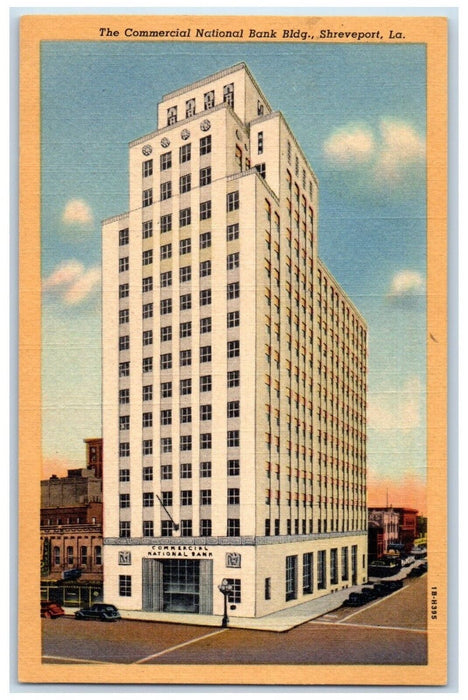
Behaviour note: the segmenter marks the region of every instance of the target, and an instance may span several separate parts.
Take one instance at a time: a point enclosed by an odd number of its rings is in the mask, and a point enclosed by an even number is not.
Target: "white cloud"
[[[101,272],[100,267],[96,266],[86,269],[83,264],[75,260],[71,260],[61,263],[43,282],[43,291],[54,293],[68,306],[78,305],[98,289],[101,277]]]
[[[423,386],[419,377],[415,376],[407,379],[399,391],[383,391],[369,395],[368,420],[369,428],[381,433],[396,431],[407,434],[420,427],[422,423],[422,410]]]
[[[68,200],[63,211],[62,220],[65,224],[89,224],[93,222],[93,214],[88,204],[83,200],[78,199]]]
[[[351,124],[346,127],[335,131],[327,140],[324,145],[324,151],[326,156],[332,161],[345,166],[352,166],[356,164],[367,163],[372,158],[375,147],[374,138],[370,129],[364,126]]]
[[[424,295],[425,287],[424,280],[422,276],[419,272],[410,270],[404,270],[396,273],[391,281],[388,297],[393,300],[397,300],[408,299]]]
[[[380,127],[381,143],[380,150],[376,164],[376,173],[386,179],[401,179],[415,165],[423,163],[425,158],[425,143],[423,138],[416,132],[412,126],[403,122],[388,120],[382,120]]]

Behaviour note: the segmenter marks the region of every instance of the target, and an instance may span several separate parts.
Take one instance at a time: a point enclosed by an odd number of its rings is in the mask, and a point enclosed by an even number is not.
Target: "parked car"
[[[52,619],[56,619],[57,618],[65,615],[65,611],[63,609],[59,604],[54,601],[41,601],[41,617]]]
[[[381,597],[388,595],[391,592],[388,587],[385,586],[381,583],[375,583],[373,587],[376,592]]]
[[[387,588],[388,592],[391,593],[401,589],[403,586],[403,581],[401,580],[387,580],[381,582],[381,585]]]
[[[369,600],[374,600],[380,597],[378,592],[376,591],[374,587],[363,587],[361,590],[361,594],[369,598]]]
[[[344,606],[349,607],[359,607],[369,602],[369,598],[367,596],[357,592],[352,592],[349,596],[343,603]]]
[[[75,612],[75,618],[81,620],[90,620],[115,621],[121,619],[120,613],[114,605],[102,603],[96,603],[88,608],[81,609]]]

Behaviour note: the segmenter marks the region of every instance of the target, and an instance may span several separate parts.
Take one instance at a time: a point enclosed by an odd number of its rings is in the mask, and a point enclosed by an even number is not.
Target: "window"
[[[228,488],[227,493],[227,501],[228,505],[236,505],[240,504],[240,489],[238,488]]]
[[[229,371],[227,374],[227,387],[229,388],[236,387],[240,385],[240,372],[239,370],[235,370],[233,371]]]
[[[181,520],[181,531],[180,529],[181,536],[192,536],[192,520],[183,520],[185,519]]]
[[[240,462],[237,458],[233,460],[228,460],[227,463],[227,475],[230,476],[239,476],[240,474]]]
[[[235,223],[227,226],[226,235],[227,241],[230,241],[235,240],[239,238],[239,223]]]
[[[191,208],[189,207],[190,208],[186,208],[179,211],[179,226],[182,227],[189,225],[191,222]]]
[[[130,470],[128,469],[120,469],[119,472],[119,481],[122,482],[129,482],[130,480]]]
[[[161,399],[162,398],[168,398],[172,397],[172,382],[168,381],[169,382],[162,382],[160,388]]]
[[[168,299],[164,299],[160,300],[160,314],[162,315],[166,315],[171,313],[172,311],[172,299],[170,298],[166,298]]]
[[[191,189],[191,174],[186,174],[179,177],[179,190],[181,194],[184,193],[189,192]]]
[[[200,420],[202,421],[211,420],[212,418],[212,408],[211,404],[207,404],[209,405],[201,405],[200,408]]]
[[[180,366],[190,366],[192,363],[192,353],[190,349],[186,349],[188,350],[184,350],[180,351]]]
[[[230,328],[239,326],[240,322],[240,312],[238,311],[231,311],[233,312],[228,312],[227,317],[227,327]]]
[[[313,593],[313,583],[312,579],[313,565],[313,553],[303,553],[303,594]]]
[[[190,294],[181,295],[180,298],[180,310],[190,310],[192,306],[191,298],[191,294],[189,293]]]
[[[192,436],[190,435],[183,435],[181,436],[180,437],[180,451],[191,451],[192,447]]]
[[[119,377],[129,376],[130,374],[130,362],[126,361],[128,362],[123,362],[119,363]]]
[[[207,200],[209,201],[201,202],[200,205],[200,220],[205,220],[211,218],[211,200]]]
[[[223,101],[227,104],[232,108],[234,108],[234,83],[230,83],[230,84],[224,86],[223,89]]]
[[[142,369],[143,373],[153,372],[153,358],[151,357],[145,357],[147,358],[143,358],[142,365]]]
[[[168,520],[162,520],[161,523],[161,536],[164,537],[168,537],[172,536],[173,529],[173,525],[172,521]]]
[[[167,109],[167,125],[172,125],[176,123],[177,121],[177,108],[178,107],[174,106]]]
[[[129,257],[127,256],[128,257],[123,257],[119,259],[119,272],[129,271]]]
[[[129,508],[130,506],[130,494],[120,494],[119,497],[119,507],[122,508]]]
[[[192,478],[192,467],[191,463],[184,463],[180,465],[180,478]]]
[[[227,536],[230,537],[236,537],[240,536],[240,519],[235,518],[235,519],[231,518],[227,518]]]
[[[191,337],[192,333],[192,324],[189,320],[188,322],[184,322],[180,323],[179,329],[180,337],[182,338],[187,337]]]
[[[188,506],[192,505],[192,491],[190,490],[182,490],[181,493],[181,506]]]
[[[343,581],[347,581],[349,577],[348,553],[348,547],[342,547],[341,558],[341,577]]]
[[[214,90],[212,90],[204,94],[204,108],[205,110],[209,109],[213,107],[215,103],[215,99]]]
[[[143,161],[142,166],[142,176],[145,177],[151,176],[153,173],[153,161],[154,160],[151,159]]]
[[[200,263],[200,277],[204,277],[212,275],[211,274],[211,260],[207,260]]]
[[[186,101],[186,109],[185,113],[186,119],[195,115],[195,98],[192,98]]]
[[[191,280],[191,266],[185,266],[180,268],[180,281],[181,283],[186,282]]]
[[[146,466],[148,467],[143,467],[142,473],[142,477],[143,481],[152,481],[153,479],[153,467],[151,466]]]
[[[200,434],[200,449],[211,449],[212,445],[212,437],[211,433],[202,433],[204,434]]]
[[[162,342],[170,341],[172,338],[172,327],[170,326],[164,326],[166,327],[161,327],[160,331],[160,335],[161,341]],[[146,333],[145,331],[144,334]]]
[[[237,282],[229,283],[227,286],[227,300],[231,299],[238,298],[240,294],[240,284],[237,280]]]
[[[120,416],[119,419],[119,430],[122,431],[129,430],[130,428],[130,416],[126,415],[128,416]]]
[[[241,604],[241,579],[228,578],[227,581],[232,588],[231,592],[228,595],[228,602],[234,604],[234,603]]]
[[[227,446],[230,447],[239,447],[240,443],[240,431],[238,430],[234,430],[230,431],[227,431]]]
[[[160,273],[160,286],[163,287],[168,287],[172,285],[172,271],[170,270],[165,272]]]
[[[200,463],[200,478],[210,478],[212,473],[212,466],[210,461],[205,461]]]
[[[160,217],[160,232],[163,233],[170,232],[172,229],[172,214],[168,214]]]
[[[161,452],[164,453],[168,453],[172,452],[172,439],[169,437],[164,437],[166,438],[161,438]]]
[[[234,252],[236,253],[232,253],[227,256],[227,270],[231,270],[235,269],[239,267],[239,252]]]
[[[172,257],[172,247],[171,243],[167,243],[169,244],[162,245],[160,248],[160,258],[161,260],[168,259]]]
[[[233,211],[239,209],[239,191],[233,191],[235,192],[228,193],[226,197],[226,207],[228,212]]]
[[[268,517],[268,519],[265,519],[265,536],[270,536],[271,532],[271,521]]]
[[[259,164],[255,165],[255,168],[262,178],[265,179],[266,175],[266,164],[264,163]]]
[[[205,375],[200,377],[200,392],[208,392],[212,390],[212,379],[211,375]]]
[[[338,584],[338,551],[335,547],[330,550],[330,584]]]
[[[143,251],[142,256],[142,264],[143,266],[147,265],[152,264],[153,260],[153,251],[154,250],[151,249]]]
[[[211,505],[211,489],[204,489],[200,491],[200,504],[203,505]]]
[[[200,183],[200,187],[205,186],[211,184],[211,166],[210,166],[200,169],[199,178]]]
[[[211,317],[208,317],[200,319],[200,332],[201,334],[209,332],[211,332],[212,323],[211,322]]]
[[[124,324],[129,322],[129,309],[121,309],[119,312],[119,324]]]
[[[98,545],[99,546],[95,546],[94,551],[94,556],[95,564],[98,565],[102,565],[102,547]]]
[[[257,151],[258,155],[263,153],[263,148],[264,144],[263,139],[263,131],[259,131],[257,135]]]
[[[286,587],[286,601],[292,600],[297,598],[297,556],[286,556],[286,574],[285,579]]]
[[[200,536],[211,536],[212,532],[212,521],[209,519],[201,519],[200,522]]]
[[[201,347],[200,348],[200,362],[202,363],[207,362],[211,362],[212,356],[212,350],[211,346],[203,346]]]
[[[161,465],[161,479],[163,480],[167,480],[172,479],[172,465],[170,464],[164,464],[166,465]]]
[[[125,298],[129,296],[129,283],[119,284],[119,298]]]
[[[152,205],[153,201],[153,192],[152,188],[150,188],[143,191],[142,200],[142,206],[145,207]]]
[[[152,385],[144,385],[142,388],[142,399],[143,401],[147,401],[152,400],[153,394],[153,389]]]
[[[189,238],[180,240],[179,245],[179,253],[180,255],[187,254],[191,252],[191,240],[192,239]]]
[[[130,521],[120,521],[119,526],[119,537],[124,538],[129,538],[131,535]]]
[[[170,409],[165,409],[160,411],[160,424],[163,425],[171,425],[172,423],[172,410]]]
[[[146,303],[148,304],[143,304],[142,309],[142,317],[143,319],[152,318],[153,316],[153,303]]]
[[[119,595],[123,597],[129,597],[132,595],[131,580],[131,575],[119,575]]]
[[[200,156],[202,156],[211,153],[212,144],[211,135],[207,135],[207,136],[201,138],[200,141]]]
[[[317,572],[317,589],[326,589],[326,551],[321,549],[318,553]]]
[[[160,170],[162,171],[170,169],[172,166],[172,152],[169,151],[160,155]]]
[[[154,537],[154,523],[151,519],[151,521],[143,521],[143,536],[146,537]]]
[[[200,249],[211,247],[211,232],[205,232],[201,234],[199,239],[200,243]]]
[[[206,305],[210,305],[211,303],[211,289],[204,289],[200,291],[200,306]]]
[[[143,455],[149,455],[153,454],[153,440],[151,439],[145,439],[147,440],[143,440],[142,447],[142,451]]]
[[[126,457],[130,456],[130,443],[128,442],[121,442],[119,445],[119,456],[122,457]]]
[[[151,492],[143,492],[143,507],[153,507],[154,505],[154,494]]]
[[[172,367],[172,353],[165,353],[160,356],[160,369],[162,370],[167,369],[171,369]]]
[[[231,401],[227,403],[227,417],[230,418],[235,418],[240,416],[240,401],[236,400],[238,401]]]
[[[170,180],[160,184],[160,197],[161,201],[167,200],[168,199],[172,197],[172,183]]]
[[[149,292],[153,290],[153,278],[154,277],[151,276],[143,278],[142,283],[142,293]]]
[[[180,380],[180,394],[183,395],[190,395],[192,392],[192,387],[191,380],[189,377],[188,379],[184,379]]]
[[[172,491],[162,491],[161,496],[162,500],[162,504],[167,507],[169,507],[173,505],[173,495]]]
[[[129,389],[122,389],[120,390],[119,391],[119,402],[120,404],[124,404],[129,403]]]
[[[234,340],[232,341],[228,341],[227,346],[227,357],[230,358],[239,357],[240,353],[240,341],[238,340]]]
[[[189,143],[185,144],[179,148],[179,163],[183,163],[187,162],[191,160],[191,144]]]
[[[127,228],[119,230],[119,244],[120,246],[129,244],[129,230],[130,229]]]
[[[265,585],[264,589],[265,593],[265,600],[270,600],[271,598],[271,579],[272,578],[269,577],[265,578]]]

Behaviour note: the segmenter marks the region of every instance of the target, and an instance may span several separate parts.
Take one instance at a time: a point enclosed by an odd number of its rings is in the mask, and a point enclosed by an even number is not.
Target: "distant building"
[[[86,447],[86,463],[87,469],[93,469],[95,477],[102,479],[103,451],[103,443],[102,438],[89,438],[84,440]]]
[[[414,540],[418,537],[417,518],[418,510],[404,507],[397,507],[389,506],[391,507],[369,508],[369,521],[371,521],[388,533],[387,539],[384,544],[385,547],[392,543],[398,543],[404,545],[403,549],[405,553],[409,553],[414,545]]]
[[[399,514],[391,508],[368,508],[368,557],[369,561],[382,557],[389,550],[389,545],[399,541]]]

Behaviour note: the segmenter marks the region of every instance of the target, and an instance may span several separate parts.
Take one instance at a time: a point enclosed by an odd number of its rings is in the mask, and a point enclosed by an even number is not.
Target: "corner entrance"
[[[166,612],[212,614],[212,561],[193,561],[185,559],[151,559],[143,558],[143,578],[142,582],[143,590],[143,610]]]

